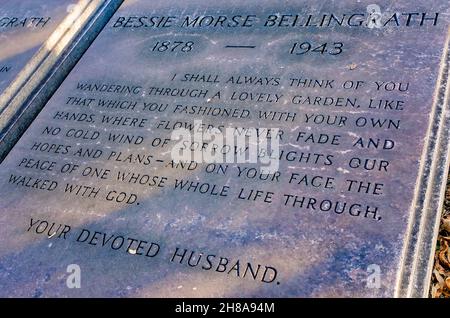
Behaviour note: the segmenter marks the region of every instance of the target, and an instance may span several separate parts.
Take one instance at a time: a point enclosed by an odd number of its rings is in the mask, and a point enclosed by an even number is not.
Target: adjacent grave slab
[[[448,155],[448,49],[449,7],[447,1],[431,1],[420,5],[405,1],[378,1],[376,8],[371,1],[318,3],[299,1],[224,1],[125,1],[0,166],[0,295],[36,297],[64,296],[243,297],[294,297],[359,296],[363,297],[426,296]],[[206,153],[213,151],[224,154],[256,154],[257,163],[230,162],[208,163]],[[173,163],[176,148],[199,150],[204,159],[182,164]],[[279,168],[262,174],[260,168],[268,163]],[[244,144],[232,143],[231,136],[246,136]],[[193,134],[192,140],[175,129],[182,127]],[[258,143],[258,136],[270,146]]]
[[[60,1],[56,3],[33,1],[33,3],[21,2],[19,7],[26,8],[31,16],[32,8],[48,13],[54,12],[56,10],[65,17],[62,21],[58,17],[58,26],[46,31],[37,31],[33,33],[32,29],[39,28],[43,29],[55,19],[51,17],[42,18],[33,16],[20,18],[14,16],[2,18],[4,29],[20,28],[24,31],[6,33],[7,42],[1,47],[5,54],[14,55],[6,61],[14,64],[15,73],[12,66],[4,68],[5,73],[9,73],[5,78],[4,84],[9,85],[0,96],[0,162],[1,162],[60,84],[95,38],[123,0],[80,0],[78,1]],[[10,4],[5,4],[4,10],[10,6],[12,11],[19,10]]]
[[[0,2],[0,91],[2,93],[30,60],[70,11],[71,7],[78,2],[75,0],[60,0],[40,1],[32,0],[24,1],[4,0]]]

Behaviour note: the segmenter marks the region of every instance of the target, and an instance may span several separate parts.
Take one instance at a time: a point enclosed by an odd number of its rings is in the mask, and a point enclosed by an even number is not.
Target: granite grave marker
[[[122,0],[72,0],[68,1],[1,1],[0,8],[2,13],[1,22],[2,40],[0,52],[0,59],[5,66],[1,67],[0,102],[0,163],[44,105],[120,4]],[[47,17],[38,16],[45,13],[51,15]]]
[[[311,1],[172,1],[125,1],[0,166],[0,296],[36,297],[150,296],[155,297],[319,297],[334,296],[381,297],[427,296],[433,250],[448,161],[448,89],[449,1],[410,2],[406,1],[335,1],[322,4]],[[178,157],[192,159],[178,162]]]
[[[76,1],[72,0],[60,1],[12,1],[4,0],[0,2],[0,32],[1,36],[0,47],[0,93],[6,88],[19,73],[26,64],[38,50],[60,23],[67,15],[71,5],[75,5]]]

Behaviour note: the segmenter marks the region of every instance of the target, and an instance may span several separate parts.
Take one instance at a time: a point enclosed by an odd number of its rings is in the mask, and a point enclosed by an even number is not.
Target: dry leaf
[[[448,290],[449,289],[450,291],[450,277],[448,277],[445,279],[445,283]]]
[[[440,289],[437,285],[433,285],[431,288],[431,296],[434,298],[439,298],[442,293]]]
[[[442,293],[446,298],[450,297],[450,291],[446,291],[445,288],[443,291],[442,289]]]
[[[450,269],[450,260],[448,257],[448,243],[444,240],[442,240],[441,249],[441,250],[439,253],[439,260],[441,265],[445,267]]]
[[[444,216],[442,219],[442,229],[450,233],[450,217],[448,216]]]
[[[437,259],[435,263],[435,267],[434,269],[438,271],[441,275],[445,275],[447,274],[447,270],[443,268],[440,264],[438,260]]]
[[[357,68],[357,64],[355,63],[353,63],[349,65],[348,64],[349,70],[353,70]]]
[[[439,284],[440,288],[442,288],[443,287],[445,282],[443,278],[440,274],[440,273],[435,270],[433,272],[435,277],[437,280]]]

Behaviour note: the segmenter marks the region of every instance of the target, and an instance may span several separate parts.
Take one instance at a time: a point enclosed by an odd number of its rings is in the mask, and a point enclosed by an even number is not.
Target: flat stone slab
[[[3,92],[35,54],[69,12],[70,6],[76,4],[77,0],[56,0],[44,1],[27,0],[23,1],[2,1],[0,4],[0,93]]]
[[[342,2],[323,5],[314,2],[292,1],[280,6],[277,1],[125,1],[0,166],[0,296],[49,297],[143,296],[160,297],[312,297],[341,296],[381,297],[426,295],[431,267],[437,209],[430,209],[441,201],[448,143],[447,95],[449,6],[447,1],[432,1],[419,5],[406,1],[387,2]],[[229,154],[227,160],[212,162],[206,153]],[[244,163],[232,154],[245,154],[257,162]],[[194,157],[183,163],[173,162],[183,152]]]

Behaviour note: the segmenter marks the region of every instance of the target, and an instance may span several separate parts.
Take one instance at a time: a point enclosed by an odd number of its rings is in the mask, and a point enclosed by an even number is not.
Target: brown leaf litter
[[[450,174],[447,183],[447,187],[444,204],[444,209],[441,221],[437,245],[435,255],[435,263],[432,277],[430,293],[430,297],[435,298],[450,298]]]

